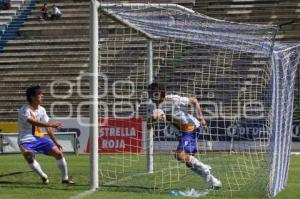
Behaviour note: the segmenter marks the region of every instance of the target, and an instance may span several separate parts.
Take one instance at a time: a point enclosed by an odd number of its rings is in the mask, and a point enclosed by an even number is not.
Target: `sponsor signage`
[[[143,123],[142,118],[119,119],[115,118],[110,118],[106,119],[103,119],[99,121],[99,150],[100,153],[138,153],[142,151],[142,137]],[[86,148],[86,152],[89,152],[89,143]]]

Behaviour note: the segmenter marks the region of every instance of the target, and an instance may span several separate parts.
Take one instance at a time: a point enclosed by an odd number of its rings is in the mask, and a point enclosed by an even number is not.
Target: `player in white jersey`
[[[49,122],[49,118],[47,114],[45,109],[41,105],[44,97],[40,86],[31,86],[26,91],[26,95],[28,103],[24,105],[19,109],[18,116],[18,124],[19,130],[18,143],[21,151],[25,159],[28,163],[31,168],[40,176],[44,184],[48,184],[49,182],[47,174],[44,173],[40,165],[35,158],[35,151],[47,155],[52,156],[56,159],[58,168],[60,169],[62,177],[62,184],[74,184],[74,182],[69,178],[68,173],[67,164],[62,152],[62,147],[57,141],[51,128],[56,128],[63,127],[63,123],[57,122]],[[45,128],[51,140],[45,138],[40,128]]]
[[[166,95],[165,89],[163,85],[157,83],[153,83],[148,86],[148,93],[155,107],[149,110],[148,109],[149,114],[147,127],[152,129],[152,122],[156,120],[165,120],[170,123],[174,126],[181,132],[181,136],[176,151],[175,156],[179,161],[184,162],[187,166],[200,175],[204,176],[206,183],[210,182],[212,187],[212,188],[216,189],[222,187],[221,181],[216,178],[212,175],[211,168],[210,166],[205,164],[196,158],[194,156],[197,151],[197,143],[198,135],[202,127],[206,127],[207,125],[202,113],[198,100],[194,97],[183,97],[176,95]],[[196,116],[189,114],[188,110],[189,106],[193,106],[195,108]]]

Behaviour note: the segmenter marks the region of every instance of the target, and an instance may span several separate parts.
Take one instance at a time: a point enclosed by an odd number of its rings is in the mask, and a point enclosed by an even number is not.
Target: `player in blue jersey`
[[[148,86],[148,93],[154,105],[151,110],[148,110],[148,123],[147,127],[152,129],[152,122],[158,120],[162,120],[166,121],[170,123],[174,126],[181,132],[181,136],[177,148],[175,155],[178,160],[185,163],[187,167],[191,168],[194,171],[200,175],[204,176],[206,182],[211,184],[212,187],[216,189],[222,187],[221,181],[216,178],[212,175],[211,168],[210,166],[205,164],[196,158],[194,156],[197,151],[197,144],[198,134],[202,128],[207,126],[206,122],[202,114],[199,102],[195,97],[182,97],[178,95],[166,95],[165,87],[161,84],[153,83]],[[192,106],[195,108],[196,116],[189,114],[188,107]]]
[[[25,159],[28,163],[31,168],[40,176],[44,184],[48,184],[49,182],[48,176],[44,173],[40,165],[35,158],[35,153],[38,152],[42,154],[52,156],[56,159],[58,168],[60,169],[62,177],[62,184],[74,184],[74,182],[69,178],[68,174],[67,163],[63,155],[62,151],[62,147],[57,141],[51,128],[56,128],[63,127],[63,123],[57,122],[49,122],[49,118],[44,107],[41,106],[44,96],[40,87],[41,86],[31,86],[26,91],[26,95],[28,103],[23,105],[19,110],[18,115],[18,124],[19,130],[18,143],[21,151]],[[45,128],[51,140],[45,138],[41,130],[42,126]]]

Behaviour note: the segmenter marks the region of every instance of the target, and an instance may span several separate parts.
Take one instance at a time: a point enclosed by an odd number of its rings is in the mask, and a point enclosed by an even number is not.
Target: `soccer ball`
[[[163,110],[161,109],[156,109],[154,110],[152,115],[153,119],[161,121],[165,121],[166,120],[166,116]]]

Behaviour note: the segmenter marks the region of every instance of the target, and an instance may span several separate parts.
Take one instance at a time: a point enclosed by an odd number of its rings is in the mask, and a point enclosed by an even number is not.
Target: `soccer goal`
[[[176,4],[152,4],[132,3],[116,4],[102,3],[91,0],[91,56],[90,61],[92,105],[90,111],[91,125],[91,189],[98,188],[98,182],[103,189],[111,189],[168,194],[192,189],[203,191],[196,193],[226,196],[239,196],[243,195],[275,197],[287,184],[287,179],[291,144],[294,78],[296,67],[299,63],[299,45],[294,44],[284,45],[273,42],[277,31],[275,26],[237,23],[215,19]],[[156,122],[150,130],[145,127],[148,109],[151,104],[147,94],[147,86],[154,81],[165,85],[167,94],[198,98],[208,127],[202,128],[197,146],[199,151],[194,157],[211,166],[214,173],[224,184],[220,190],[210,190],[201,177],[194,173],[183,163],[176,160],[173,155],[182,132],[167,122]],[[98,142],[98,116],[100,120],[99,132],[100,138]],[[187,112],[193,115],[195,110],[190,108]],[[98,162],[98,144],[100,149],[99,166]]]

